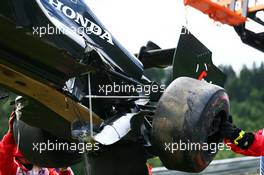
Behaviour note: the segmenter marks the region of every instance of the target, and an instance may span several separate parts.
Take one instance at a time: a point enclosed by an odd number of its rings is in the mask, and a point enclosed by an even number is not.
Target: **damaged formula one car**
[[[67,167],[84,160],[86,167],[91,167],[91,174],[121,174],[125,171],[129,174],[147,174],[146,160],[152,157],[159,156],[164,165],[170,169],[188,172],[200,172],[210,164],[217,152],[212,150],[188,150],[180,151],[171,146],[172,150],[165,147],[180,142],[201,144],[220,143],[221,139],[218,135],[220,123],[222,119],[229,116],[229,103],[228,96],[223,88],[226,76],[211,61],[212,53],[189,32],[181,35],[177,48],[163,49],[151,42],[141,48],[139,53],[135,55],[128,52],[99,21],[83,0],[17,0],[4,1],[0,7],[0,85],[5,88],[22,96],[16,99],[16,110],[17,118],[14,131],[19,148],[28,160],[33,163],[45,167]],[[153,68],[165,68],[171,65],[173,70],[172,76],[173,81],[166,87],[153,81],[153,77],[145,75],[145,70]],[[68,149],[46,149],[39,147],[45,143],[62,144],[85,143],[90,145],[89,150],[82,153]],[[59,31],[61,34],[39,35],[53,31]]]

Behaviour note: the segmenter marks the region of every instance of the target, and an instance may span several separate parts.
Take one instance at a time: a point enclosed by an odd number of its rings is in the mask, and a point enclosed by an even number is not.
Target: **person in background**
[[[24,157],[22,153],[18,148],[18,147],[15,142],[15,140],[13,134],[13,123],[15,119],[15,112],[13,112],[9,120],[9,129],[7,133],[0,142],[0,175],[74,175],[71,169],[72,168],[61,168],[57,169],[53,168],[45,168],[37,166],[32,164],[26,159]]]
[[[232,121],[225,121],[222,123],[221,130],[221,136],[225,139],[225,143],[229,146],[230,146],[231,150],[239,154],[241,154],[247,156],[264,156],[264,128],[259,130],[255,132],[246,132],[232,124]],[[264,174],[264,157],[260,157],[260,167],[261,175]]]

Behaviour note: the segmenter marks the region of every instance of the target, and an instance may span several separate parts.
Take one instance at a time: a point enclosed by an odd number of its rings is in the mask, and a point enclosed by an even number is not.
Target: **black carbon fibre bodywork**
[[[1,56],[0,61],[32,76],[36,73],[35,79],[40,77],[56,84],[60,84],[71,77],[82,72],[87,72],[87,66],[79,62],[84,58],[85,49],[87,42],[98,48],[97,49],[116,70],[128,76],[136,79],[140,79],[143,71],[143,67],[140,61],[119,44],[115,39],[105,28],[95,16],[84,1],[73,2],[69,0],[39,0],[33,1],[29,0],[15,1],[13,0],[2,3],[0,9],[0,50]],[[69,18],[69,12],[76,16],[73,19]],[[73,31],[67,32],[61,29],[69,28]],[[43,33],[45,27],[46,33],[40,36],[41,29]],[[62,4],[60,9],[56,8],[60,2]],[[84,32],[77,32],[84,29]],[[52,29],[57,32],[51,32]],[[57,31],[61,30],[61,33]]]

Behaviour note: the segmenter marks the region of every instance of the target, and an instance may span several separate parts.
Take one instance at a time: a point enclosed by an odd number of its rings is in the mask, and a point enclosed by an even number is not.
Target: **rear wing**
[[[215,66],[212,60],[212,52],[201,42],[192,34],[186,29],[184,30],[186,31],[181,34],[178,45],[175,52],[173,62],[173,78],[175,79],[179,77],[185,76],[194,78],[200,80],[204,80],[210,83],[218,85],[224,87],[226,80],[226,76],[219,68]]]
[[[202,80],[224,87],[226,79],[226,75],[212,63],[212,52],[190,32],[187,28],[183,27],[181,33],[178,44],[176,48],[166,49],[162,49],[154,43],[150,42],[145,46],[142,47],[140,53],[136,55],[142,62],[145,68],[145,69],[157,67],[155,68],[164,68],[172,65],[173,73],[173,80],[179,77],[189,77],[197,79]]]

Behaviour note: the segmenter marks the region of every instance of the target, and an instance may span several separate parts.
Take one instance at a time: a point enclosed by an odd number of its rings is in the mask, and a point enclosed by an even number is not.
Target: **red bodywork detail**
[[[199,75],[198,80],[202,80],[204,78],[208,75],[206,71],[201,71],[203,72]]]

